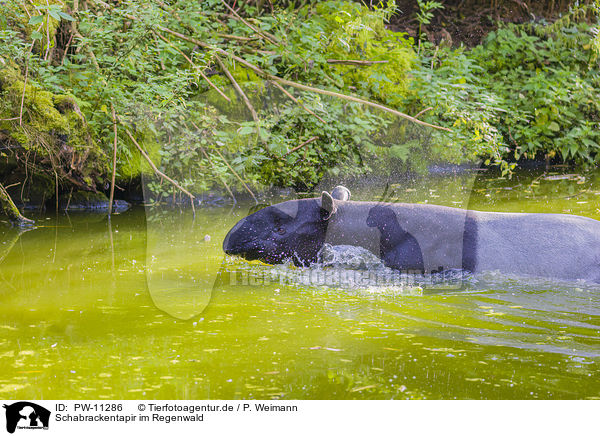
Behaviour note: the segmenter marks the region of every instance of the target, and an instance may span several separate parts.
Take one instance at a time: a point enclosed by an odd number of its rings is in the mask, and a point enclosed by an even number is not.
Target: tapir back
[[[567,279],[581,279],[600,281],[600,222],[592,219],[578,216],[555,214],[532,214],[472,212],[476,218],[477,226],[477,271],[498,271],[521,275],[529,275]]]

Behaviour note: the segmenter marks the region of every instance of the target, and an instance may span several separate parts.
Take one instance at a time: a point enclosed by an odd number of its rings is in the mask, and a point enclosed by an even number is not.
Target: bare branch
[[[430,107],[426,108],[421,111],[414,116],[414,118],[417,118],[424,113],[425,113],[433,109],[433,107]]]
[[[160,177],[166,180],[189,197],[193,208],[195,214],[193,198],[196,198],[188,191],[180,185],[174,180],[159,170],[152,161],[148,155],[139,144],[121,120],[117,117],[120,123],[125,129],[125,131],[128,136],[155,173]]]
[[[287,152],[283,157],[285,157],[294,152],[315,141],[319,139],[319,136],[313,136],[313,137],[307,140],[298,146]]]
[[[117,121],[115,109],[112,100],[111,103],[111,108],[113,124],[114,141],[113,144],[113,163],[111,185],[109,201],[109,205],[108,216],[112,215],[113,202],[114,198],[114,193],[116,174],[117,152]]]
[[[19,118],[18,116],[19,121],[19,125],[22,126],[23,109],[24,103],[25,95],[27,84],[29,68],[29,56],[26,61],[26,68],[22,94],[20,107]]]
[[[263,31],[257,28],[244,19],[233,9],[223,0],[221,0],[222,4],[239,20],[252,30],[270,42],[277,45],[282,43],[273,35],[265,31]]]
[[[180,39],[190,42],[219,54],[223,55],[235,60],[262,77],[268,80],[275,81],[281,84],[316,93],[330,96],[370,106],[387,112],[415,123],[421,125],[435,129],[451,132],[453,131],[446,127],[431,124],[417,119],[411,116],[399,111],[380,104],[349,95],[343,94],[314,87],[281,78],[270,74],[255,65],[236,55],[218,47],[213,46],[197,39],[180,33],[160,25],[155,26],[161,31],[172,35]],[[121,14],[131,20],[138,20],[138,18],[129,14]],[[101,0],[93,0],[102,4],[107,8],[112,9],[112,7]]]
[[[16,206],[8,193],[2,184],[0,182],[0,206],[4,212],[13,223],[19,226],[25,226],[34,224],[34,221],[26,218],[21,214],[19,210]]]
[[[222,61],[219,56],[215,54],[215,58],[221,69],[227,77],[233,86],[241,97],[245,104],[247,106],[251,113],[254,121],[258,124],[259,120],[257,113],[250,101],[233,76]]]
[[[326,121],[311,110],[307,108],[304,104],[297,99],[278,83],[275,81],[270,82],[272,83],[279,89],[289,98],[310,114],[314,116],[320,121],[325,124],[327,124]]]
[[[258,205],[258,201],[256,197],[252,191],[248,186],[246,183],[239,175],[231,166],[226,159],[219,151],[219,150],[215,148],[214,151],[218,154],[225,164],[232,172],[250,194]],[[190,121],[193,126],[199,131],[201,130],[199,126],[192,121]]]
[[[196,69],[203,79],[214,89],[226,100],[229,102],[231,102],[230,98],[221,90],[203,73],[202,69],[198,66],[181,50],[162,35],[154,31],[152,32],[164,41],[181,54],[192,67]]]
[[[258,39],[257,37],[246,37],[234,35],[227,34],[217,33],[217,36],[222,38],[224,39],[228,39],[242,41],[247,42],[254,41]]]
[[[281,84],[308,91],[324,95],[327,95],[359,103],[376,108],[406,119],[417,124],[436,129],[451,132],[453,131],[446,127],[431,124],[417,119],[404,113],[388,107],[373,102],[348,95],[313,87],[281,78],[270,74],[260,68],[240,57],[220,48],[211,46],[208,44],[196,39],[171,30],[162,26],[158,26],[159,30],[169,33],[176,37],[198,45],[211,50],[235,60],[264,78],[269,80],[276,81]]]

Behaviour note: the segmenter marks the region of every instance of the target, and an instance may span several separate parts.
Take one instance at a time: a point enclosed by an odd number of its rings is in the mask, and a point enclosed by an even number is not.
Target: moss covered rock
[[[26,81],[20,69],[13,63],[4,59],[0,59],[0,120],[0,144],[3,150],[3,156],[13,160],[12,172],[24,175],[34,173],[53,182],[47,186],[50,194],[55,194],[57,181],[60,188],[65,190],[70,187],[86,190],[95,191],[97,186],[103,182],[103,176],[107,174],[109,166],[107,157],[103,151],[94,141],[91,131],[73,96],[56,94],[46,91],[37,86],[31,77]],[[0,173],[1,179],[6,179],[10,174]]]

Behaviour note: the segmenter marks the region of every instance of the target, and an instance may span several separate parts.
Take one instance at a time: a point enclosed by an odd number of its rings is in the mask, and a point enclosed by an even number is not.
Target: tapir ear
[[[351,195],[349,189],[344,186],[338,185],[333,189],[331,194],[334,199],[342,201],[347,201],[350,199]]]
[[[324,191],[323,190],[321,198],[321,210],[324,216],[324,220],[330,219],[337,211],[337,207],[333,198],[328,192]]]

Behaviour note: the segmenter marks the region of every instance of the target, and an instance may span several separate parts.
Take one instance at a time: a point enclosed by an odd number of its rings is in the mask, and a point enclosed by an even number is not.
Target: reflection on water
[[[146,272],[148,289],[155,305],[173,317],[185,320],[201,313],[209,303],[216,274],[223,260],[220,244],[222,239],[217,238],[213,240],[207,229],[213,227],[222,211],[203,213],[198,215],[195,219],[183,211],[163,210],[159,208],[146,209],[147,225]]]
[[[21,234],[8,227],[0,227],[0,396],[8,399],[35,398],[288,398],[595,398],[600,390],[600,289],[589,284],[509,277],[491,273],[464,278],[461,289],[431,289],[418,282],[381,286],[355,279],[351,284],[305,282],[306,270],[287,265],[272,266],[225,257],[220,247],[225,233],[250,207],[198,209],[195,222],[188,212],[135,209],[113,217],[110,225],[103,215],[37,216],[38,229]],[[573,213],[599,219],[600,173],[578,177],[555,178],[524,176],[508,182],[491,178],[475,185],[473,195],[469,197],[461,176],[388,185],[387,198],[393,201],[462,205],[481,210]],[[355,199],[380,198],[383,187],[351,187]],[[340,271],[370,272],[348,265]]]
[[[30,228],[9,228],[11,229],[6,229],[2,236],[0,247],[0,264],[10,252],[18,241],[21,235],[27,231],[33,230]]]

